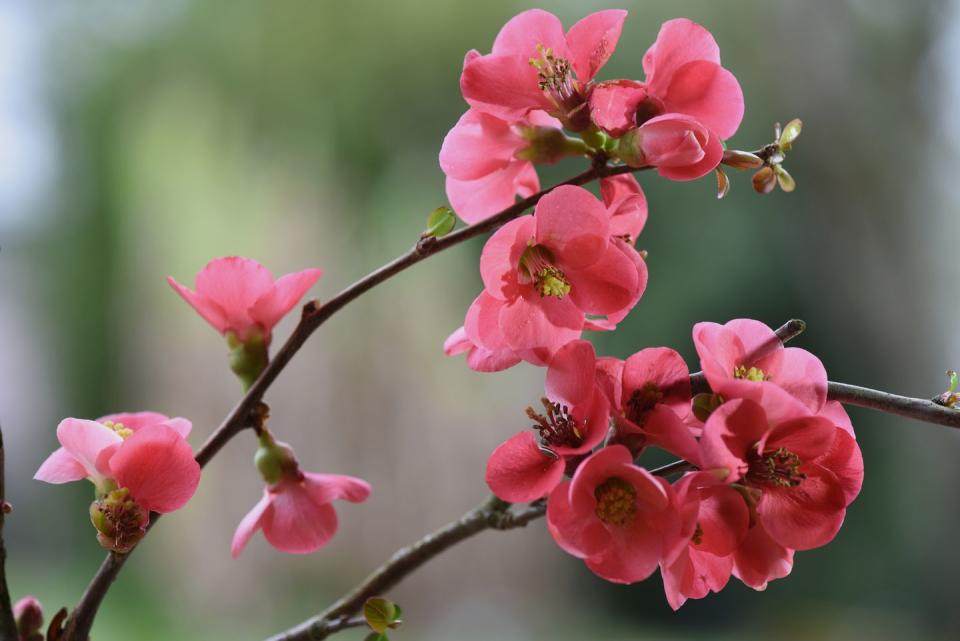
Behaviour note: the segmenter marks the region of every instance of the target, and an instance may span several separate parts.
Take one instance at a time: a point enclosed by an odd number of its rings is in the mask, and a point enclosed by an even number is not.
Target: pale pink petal
[[[592,121],[599,127],[612,136],[619,137],[625,134],[628,130],[638,126],[637,115],[638,108],[648,97],[647,91],[643,84],[633,80],[616,80],[600,83],[594,88],[589,96],[589,104]]]
[[[148,411],[141,412],[124,412],[111,414],[95,419],[100,423],[105,423],[109,421],[115,424],[122,424],[124,427],[136,432],[146,426],[166,422],[170,420],[167,416],[156,412]]]
[[[187,503],[196,490],[200,479],[200,468],[188,443],[173,429],[164,425],[156,425],[141,429],[126,439],[109,460],[110,469],[119,486],[128,488],[132,497],[146,510],[164,513],[175,511]]]
[[[723,326],[713,322],[702,322],[694,325],[693,330],[693,341],[704,373],[711,388],[717,390],[726,381],[733,378],[735,368],[743,364],[745,351],[743,343],[735,333]]]
[[[313,268],[285,275],[275,282],[270,290],[262,295],[250,308],[250,316],[257,323],[269,334],[273,328],[303,297],[322,275],[322,270]]]
[[[492,296],[485,289],[474,301],[467,310],[464,327],[467,338],[476,345],[490,351],[498,351],[509,348],[500,326],[500,318],[503,308],[508,304],[503,301]]]
[[[716,134],[721,139],[727,139],[734,135],[740,125],[744,112],[744,101],[742,91],[738,82],[732,73],[715,63],[707,61],[692,61],[683,65],[675,72],[669,85],[661,96],[668,110],[690,115],[697,119]]]
[[[464,326],[457,328],[444,342],[443,347],[444,354],[448,356],[454,356],[468,351],[476,346],[468,339]]]
[[[536,224],[532,216],[526,215],[513,220],[504,225],[491,236],[484,245],[480,259],[480,271],[485,289],[492,296],[505,300],[515,295],[516,291],[520,258],[534,236]]]
[[[617,45],[627,13],[623,10],[605,10],[590,14],[572,26],[566,36],[572,64],[581,83],[588,83],[606,63]]]
[[[257,530],[262,529],[262,522],[271,502],[271,494],[265,488],[263,497],[260,500],[243,518],[237,528],[234,535],[231,546],[231,555],[235,560],[239,556]]]
[[[172,276],[168,276],[167,280],[171,287],[209,323],[220,333],[225,333],[229,327],[228,315],[219,304],[194,292],[188,288],[178,283]]]
[[[278,550],[293,554],[305,554],[313,552],[322,547],[332,539],[338,527],[338,520],[334,508],[328,503],[317,503],[309,491],[299,482],[285,482],[272,490],[273,494],[271,509],[262,521],[263,532],[269,543]]]
[[[41,465],[35,474],[33,479],[54,484],[60,484],[80,480],[86,478],[88,473],[84,466],[64,448],[60,447],[51,454]]]
[[[634,244],[645,225],[648,215],[648,207],[645,195],[635,178],[629,174],[601,179],[601,194],[611,216],[610,223],[610,236],[628,239],[630,244]]]
[[[832,421],[835,425],[848,433],[852,438],[856,438],[851,420],[848,414],[841,403],[837,401],[826,401],[818,414]]]
[[[551,49],[556,57],[569,58],[566,46],[567,41],[561,22],[555,15],[540,9],[532,9],[520,13],[512,18],[501,28],[493,44],[492,53],[498,55],[511,54],[528,58],[537,56],[537,45]]]
[[[771,380],[803,403],[814,412],[820,411],[826,401],[827,393],[827,374],[821,361],[808,351],[798,348],[784,348],[782,352],[782,358],[778,374]]]
[[[647,439],[647,443],[665,450],[699,467],[701,463],[698,443],[690,429],[671,408],[665,405],[657,404],[648,414],[643,426],[643,431]]]
[[[535,51],[525,56],[515,55],[488,55],[473,59],[464,66],[460,81],[460,86],[463,97],[472,108],[489,114],[508,122],[515,122],[523,118],[532,109],[550,110],[554,107],[538,86],[538,71],[529,63],[529,58],[537,55]]]
[[[563,184],[544,196],[537,205],[534,216],[536,223],[536,242],[550,248],[561,268],[582,269],[598,261],[603,255],[608,246],[609,230],[609,217],[603,204],[585,188]]]
[[[561,458],[552,457],[539,450],[535,434],[531,431],[524,431],[513,436],[498,446],[488,459],[485,477],[486,482],[491,491],[502,500],[515,503],[529,502],[545,496],[562,481],[566,461]]]
[[[269,271],[257,261],[237,256],[231,256],[211,260],[196,276],[196,291],[198,295],[217,304],[225,313],[226,329],[235,331],[242,340],[247,334],[255,321],[250,316],[250,309],[260,297],[270,291],[273,286],[273,278]]]
[[[587,557],[585,561],[589,569],[599,576],[614,583],[629,584],[646,579],[657,569],[663,549],[663,538],[660,532],[638,515],[629,528],[613,528],[610,532],[612,541],[605,551],[599,555]]]
[[[486,349],[482,347],[476,346],[467,354],[467,363],[469,368],[475,371],[488,373],[502,371],[520,363],[522,359],[513,351],[508,349],[492,351]]]
[[[306,472],[304,476],[303,486],[316,503],[328,503],[340,499],[355,503],[365,502],[371,493],[371,486],[366,481],[352,476],[333,474],[322,474]]]
[[[744,318],[729,321],[725,327],[737,335],[743,345],[744,353],[740,365],[760,367],[768,375],[778,375],[782,367],[783,351],[783,344],[772,328],[757,320]]]
[[[611,243],[596,262],[582,269],[572,269],[564,272],[571,286],[570,296],[580,309],[588,314],[609,315],[626,314],[639,299],[646,284],[638,270],[638,264],[623,251]]]
[[[509,207],[515,203],[517,195],[529,195],[531,181],[536,182],[536,172],[531,163],[517,161],[480,179],[469,181],[462,181],[447,177],[446,182],[446,193],[451,206],[460,218],[469,224],[479,222]],[[532,191],[536,191],[538,187],[534,187]]]
[[[97,483],[104,479],[105,475],[97,466],[97,462],[102,452],[110,446],[122,443],[123,439],[114,431],[98,422],[71,418],[66,418],[57,427],[57,437],[63,448],[69,452],[84,469],[87,477]]]
[[[509,123],[493,116],[474,110],[467,110],[446,136],[440,151],[439,160],[441,168],[446,175],[460,181],[469,181],[484,177],[493,172],[504,168],[514,160],[515,153],[527,143],[523,137],[516,133]]]
[[[561,299],[550,297],[539,298],[536,294],[532,294],[533,300],[523,296],[502,306],[499,317],[499,326],[507,345],[515,351],[528,350],[535,352],[539,359],[547,362],[554,352],[571,340],[579,338],[583,327],[584,315],[568,297]]]

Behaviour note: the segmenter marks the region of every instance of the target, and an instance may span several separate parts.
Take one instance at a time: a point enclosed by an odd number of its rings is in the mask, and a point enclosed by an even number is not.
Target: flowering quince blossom
[[[581,558],[594,573],[612,582],[631,583],[645,579],[656,569],[663,558],[671,556],[670,546],[678,539],[680,523],[673,490],[666,481],[633,464],[633,457],[628,449],[620,445],[613,445],[599,450],[580,464],[572,479],[561,482],[550,494],[547,505],[547,524],[552,536],[560,547],[575,557]]]
[[[596,74],[605,64],[616,47],[627,12],[622,10],[606,10],[587,15],[565,34],[560,20],[550,13],[537,8],[519,14],[506,23],[495,39],[491,53],[486,55],[468,54],[462,73],[460,83],[463,96],[471,107],[507,121],[516,121],[532,110],[542,110],[557,118],[571,131],[582,131],[590,127],[590,113],[587,103],[591,82]]]
[[[856,498],[863,481],[863,462],[859,448],[850,433],[824,416],[815,416],[801,403],[779,388],[766,388],[760,402],[744,398],[727,402],[714,411],[705,423],[700,443],[703,469],[727,470],[726,482],[743,486],[759,523],[770,540],[780,546],[794,550],[806,550],[824,545],[834,538],[843,521],[847,506]],[[759,547],[770,548],[763,540],[751,542]]]
[[[713,391],[725,398],[751,398],[758,401],[767,387],[774,386],[785,390],[815,413],[825,406],[827,389],[827,374],[821,361],[814,355],[800,348],[785,348],[773,330],[759,321],[748,319],[735,319],[724,325],[706,322],[695,324],[693,331],[693,340],[708,382]]]
[[[554,162],[563,156],[568,139],[560,129],[560,122],[541,111],[533,111],[514,122],[508,122],[486,113],[470,108],[445,137],[439,156],[440,165],[446,176],[446,192],[452,207],[463,220],[469,223],[477,222],[513,204],[516,196],[527,197],[538,191],[541,186],[533,162]]]
[[[724,140],[734,135],[743,117],[744,104],[742,91],[734,75],[721,66],[719,48],[711,34],[703,27],[687,19],[674,19],[663,24],[655,42],[644,55],[643,64],[646,81],[618,80],[599,83],[590,94],[591,115],[597,125],[615,137],[620,137],[632,128],[639,127],[656,117],[668,114],[685,115],[697,121],[717,138]]]
[[[487,484],[497,497],[509,502],[528,502],[545,496],[561,481],[568,462],[591,451],[606,437],[609,417],[609,405],[595,378],[596,360],[593,346],[587,341],[575,340],[558,350],[549,363],[546,374],[546,396],[542,401],[546,414],[539,414],[532,408],[527,408],[527,415],[536,423],[533,427],[537,434],[529,430],[518,433],[497,447],[488,460],[486,475]]]
[[[57,484],[86,479],[94,483],[97,497],[90,509],[91,519],[98,532],[98,539],[104,547],[122,553],[131,550],[145,533],[150,512],[167,513],[181,508],[193,495],[200,481],[200,469],[185,438],[190,429],[190,422],[180,418],[168,419],[160,414],[144,412],[135,414],[118,414],[96,421],[68,418],[59,423],[57,434],[61,447],[48,457],[35,474],[35,479]],[[128,420],[129,424],[118,422],[117,418]]]
[[[716,134],[692,117],[683,114],[669,113],[650,119],[639,127],[631,130],[619,140],[618,154],[623,161],[634,167],[652,166],[657,168],[658,174],[666,178],[676,180],[691,180],[704,176],[718,166],[723,156],[723,146]]]
[[[266,482],[263,497],[242,520],[236,529],[231,548],[232,557],[237,558],[257,530],[262,530],[268,542],[279,551],[294,554],[306,554],[316,551],[328,543],[337,531],[338,521],[332,502],[340,498],[355,503],[366,501],[371,491],[370,485],[361,479],[342,475],[302,472],[291,448],[283,443],[276,442],[268,431],[264,430],[260,438],[261,444],[256,457],[256,464]]]
[[[533,216],[522,216],[506,224],[489,239],[481,255],[480,269],[485,288],[467,311],[463,334],[447,339],[447,353],[480,349],[483,355],[497,355],[482,362],[511,363],[508,353],[537,365],[545,365],[553,353],[568,342],[579,338],[583,329],[596,327],[588,323],[587,314],[605,315],[619,320],[636,304],[646,287],[647,275],[645,263],[633,247],[619,239],[610,239],[610,215],[602,203],[586,190],[572,186],[561,186],[540,199]]]

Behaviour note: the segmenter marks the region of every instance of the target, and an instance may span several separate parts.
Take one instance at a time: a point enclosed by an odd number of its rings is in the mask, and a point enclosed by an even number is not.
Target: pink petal
[[[444,354],[448,356],[454,356],[466,352],[475,347],[475,346],[468,338],[464,327],[462,326],[457,329],[444,341],[443,348]]]
[[[576,23],[567,33],[566,40],[572,63],[578,79],[582,83],[588,83],[606,63],[617,45],[627,13],[623,10],[605,10],[590,14]]]
[[[646,436],[648,444],[661,448],[699,467],[701,465],[699,445],[690,429],[676,414],[673,410],[663,404],[657,404],[648,414],[643,426],[643,432]]]
[[[584,513],[580,510],[575,509],[570,500],[570,481],[562,481],[550,494],[547,504],[547,526],[556,543],[566,552],[578,558],[582,558],[602,552],[610,543],[611,536],[600,520],[591,512]]]
[[[225,315],[226,329],[233,330],[243,341],[255,321],[250,315],[250,308],[273,287],[273,278],[269,271],[259,263],[253,260],[236,256],[213,259],[196,275],[196,293],[207,300],[216,303]]]
[[[844,495],[844,501],[847,506],[857,497],[862,486],[864,474],[864,465],[861,451],[855,439],[844,429],[838,428],[831,448],[824,456],[816,461],[818,465],[830,471],[837,477]]]
[[[749,509],[742,495],[737,491],[726,485],[722,485],[700,489],[701,498],[697,521],[702,533],[702,544],[694,546],[699,550],[722,556],[731,555],[746,535],[750,519]]]
[[[236,530],[231,545],[231,554],[234,559],[238,557],[256,531],[262,528],[262,523],[271,503],[271,493],[265,488],[263,497],[260,500],[241,521]]]
[[[771,538],[781,545],[798,550],[812,549],[824,545],[833,539],[842,524],[845,513],[846,503],[842,487],[833,473],[817,465],[809,465],[802,468],[807,477],[796,487],[765,489],[758,505],[757,512]]]
[[[127,412],[110,414],[96,419],[97,423],[105,423],[109,421],[115,424],[121,424],[125,427],[133,431],[137,431],[145,426],[166,422],[170,420],[167,416],[156,412],[145,411],[143,412]]]
[[[476,346],[468,353],[467,360],[468,367],[474,371],[483,372],[498,372],[509,368],[521,362],[522,359],[514,351],[507,349],[494,351],[490,351],[482,347]]]
[[[770,580],[782,578],[790,574],[793,563],[794,551],[775,542],[764,529],[759,522],[748,530],[747,534],[734,555],[734,565],[733,572],[743,583],[757,590],[764,590]]]
[[[599,357],[596,362],[596,378],[598,387],[601,389],[611,406],[617,408],[621,407],[622,389],[621,379],[623,370],[625,365],[625,361],[612,357]]]
[[[720,60],[719,47],[709,31],[698,24],[686,19],[674,19],[663,23],[656,40],[643,57],[643,67],[651,92],[659,96],[664,95],[677,70],[686,63],[697,60],[704,60],[719,64]]]
[[[592,397],[594,389],[596,354],[592,344],[584,340],[574,340],[561,347],[552,357],[547,368],[545,384],[547,395],[551,400],[572,407],[585,402]]]
[[[297,305],[309,289],[315,284],[322,274],[321,269],[307,269],[302,271],[285,275],[276,281],[270,290],[262,295],[253,305],[250,309],[250,316],[256,322],[269,334],[273,328],[293,307]]]
[[[690,413],[691,391],[688,366],[677,351],[667,348],[646,348],[628,357],[624,363],[622,383],[622,399],[626,403],[636,391],[651,383],[656,386],[664,396],[659,402],[667,406],[682,418]]]
[[[704,176],[715,168],[722,158],[723,148],[718,136],[695,119],[676,113],[667,113],[649,120],[639,128],[639,138],[640,150],[647,164],[655,166],[661,176],[674,180],[691,180]]]
[[[639,273],[638,264],[623,251],[611,243],[599,259],[587,268],[566,271],[566,275],[571,285],[570,296],[581,310],[589,314],[613,315],[626,314],[639,299],[646,282]]]
[[[587,557],[586,564],[594,573],[611,582],[623,584],[631,584],[648,578],[658,567],[663,547],[663,539],[661,533],[639,514],[628,528],[614,528],[611,532],[612,542],[602,554]]]
[[[694,325],[693,332],[693,341],[704,373],[711,388],[717,391],[724,382],[733,378],[735,368],[743,363],[745,350],[743,343],[737,335],[725,327],[713,322],[702,322]]]
[[[54,484],[61,484],[86,478],[88,474],[84,466],[64,448],[60,447],[47,458],[34,475],[34,479]]]
[[[775,375],[779,374],[782,367],[783,345],[772,328],[759,321],[751,319],[735,319],[728,322],[725,327],[737,335],[743,345],[744,351],[740,365],[755,366],[764,370],[766,374]]]
[[[852,423],[848,414],[841,403],[837,401],[826,401],[818,414],[832,421],[835,425],[848,433],[854,440],[856,437]]]
[[[322,474],[306,472],[304,476],[303,486],[310,495],[315,503],[328,503],[340,499],[355,503],[365,502],[371,493],[371,486],[364,480],[350,476],[334,474]]]
[[[116,432],[97,422],[86,420],[69,418],[62,420],[57,429],[57,437],[62,446],[83,467],[86,472],[85,476],[91,479],[94,483],[98,483],[106,477],[103,470],[96,466],[102,452],[111,446],[120,444],[124,441]]]
[[[820,411],[826,401],[827,393],[827,374],[822,363],[816,356],[800,348],[784,348],[782,352],[782,358],[778,374],[771,380],[803,403],[814,412]]]
[[[544,497],[562,481],[566,462],[561,458],[553,458],[544,453],[538,448],[536,436],[532,431],[524,431],[513,436],[498,446],[488,459],[485,478],[488,486],[497,497],[505,501],[516,503],[528,502]]]
[[[594,88],[589,96],[589,104],[592,122],[615,138],[625,134],[628,130],[638,126],[637,117],[638,108],[648,97],[647,91],[643,84],[632,80],[617,80],[600,83]]]
[[[644,227],[648,216],[648,207],[646,198],[640,186],[631,174],[601,179],[601,194],[611,216],[610,223],[610,232],[613,237],[629,237],[631,245],[635,242]]]
[[[510,54],[528,58],[537,57],[537,45],[551,49],[556,57],[569,58],[567,50],[567,40],[560,21],[555,15],[540,9],[532,9],[520,13],[509,20],[500,30],[493,44],[492,53],[499,55]]]
[[[472,224],[483,220],[514,204],[517,195],[526,196],[537,191],[539,187],[535,169],[531,163],[517,161],[480,179],[468,181],[462,181],[447,177],[446,182],[446,193],[451,206],[461,219]]]
[[[547,246],[553,253],[561,269],[582,269],[601,259],[608,245],[609,231],[609,217],[603,204],[587,190],[577,186],[563,185],[555,189],[543,197],[536,206],[534,217],[536,222],[536,242]]]
[[[509,348],[500,326],[500,316],[507,303],[491,296],[485,289],[474,301],[468,309],[465,320],[464,330],[468,340],[477,346],[490,351],[500,351]]]
[[[164,513],[175,511],[187,503],[196,490],[200,479],[200,468],[188,443],[173,429],[164,425],[155,425],[139,430],[125,440],[109,461],[110,469],[119,486],[128,488],[132,497],[146,510]]]
[[[219,304],[196,293],[184,286],[178,283],[172,276],[168,276],[167,280],[171,287],[209,323],[220,333],[225,333],[229,327],[229,323],[227,314]]]
[[[535,232],[536,224],[532,216],[526,215],[510,221],[498,230],[488,239],[483,248],[480,259],[480,271],[485,289],[492,296],[504,300],[516,295],[518,271],[521,256],[526,249]]]
[[[738,481],[747,470],[746,458],[748,451],[758,443],[768,430],[767,417],[761,406],[753,401],[739,399],[726,402],[711,414],[704,426],[700,444],[703,470],[726,469],[729,473],[725,480],[729,483]]]
[[[568,297],[561,299],[548,297],[529,299],[524,295],[502,306],[499,317],[499,326],[507,344],[515,351],[530,350],[545,362],[561,347],[570,341],[579,338],[583,327],[584,315]]]
[[[804,462],[810,462],[826,454],[833,442],[838,429],[828,419],[812,416],[794,419],[777,424],[765,437],[761,442],[762,449],[774,449],[783,448],[797,455]]]
[[[439,156],[440,166],[446,175],[461,181],[477,180],[495,171],[503,169],[514,160],[514,154],[528,143],[523,137],[516,133],[509,123],[490,115],[470,109],[464,113],[456,124],[445,137]]]
[[[538,86],[538,72],[529,62],[530,57],[537,56],[535,50],[525,55],[488,55],[473,59],[465,65],[461,75],[460,86],[463,97],[472,108],[489,114],[505,121],[514,122],[523,118],[529,111],[534,109],[549,110],[554,107]]]
[[[262,521],[263,532],[269,543],[278,550],[293,554],[305,554],[313,552],[322,547],[332,539],[338,527],[338,520],[334,508],[328,503],[317,503],[310,492],[299,482],[286,482],[273,489],[273,493],[271,509]]]
[[[738,82],[732,73],[715,63],[701,60],[688,62],[676,70],[670,83],[662,97],[668,110],[690,115],[701,122],[721,139],[727,139],[734,135],[740,125],[744,112],[744,101],[742,91]]]

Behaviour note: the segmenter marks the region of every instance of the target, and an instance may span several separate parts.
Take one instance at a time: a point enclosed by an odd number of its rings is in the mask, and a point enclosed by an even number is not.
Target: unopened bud
[[[268,364],[268,346],[262,335],[255,332],[242,343],[233,332],[227,332],[226,336],[230,352],[229,360],[231,369],[241,381],[245,393]]]
[[[95,500],[90,507],[90,515],[91,521],[98,532],[98,541],[102,547],[117,553],[124,554],[130,552],[143,537],[149,522],[149,513],[132,499],[127,488],[118,488]]]
[[[785,152],[790,150],[793,142],[797,139],[801,132],[802,128],[802,121],[799,119],[793,119],[784,127],[779,137],[778,142],[780,149]]]
[[[721,199],[725,197],[729,191],[730,185],[729,178],[722,168],[717,167],[715,171],[717,182],[717,198]]]
[[[43,636],[40,632],[43,626],[44,617],[41,603],[34,596],[26,596],[21,599],[14,605],[13,610],[14,617],[16,621],[17,629],[20,636],[20,641],[42,641]]]
[[[299,473],[299,466],[294,451],[290,445],[275,440],[270,432],[264,428],[259,437],[260,445],[255,454],[254,463],[266,483],[272,485],[278,483],[285,477],[296,477]]]
[[[771,167],[764,167],[754,174],[752,181],[753,187],[756,192],[764,194],[769,193],[775,188],[777,181],[776,175]]]
[[[587,154],[589,150],[584,141],[566,136],[562,130],[553,127],[539,126],[532,126],[522,128],[522,134],[530,144],[514,154],[519,160],[525,160],[540,164],[544,163],[549,164],[568,156],[578,156]]]
[[[755,169],[763,166],[764,162],[760,157],[752,153],[738,150],[724,150],[721,162],[725,165],[741,170],[750,169]]]
[[[444,236],[452,231],[456,223],[456,218],[453,212],[449,207],[441,206],[433,210],[429,215],[427,221],[427,227],[421,235],[422,238],[427,237],[434,237],[438,238]]]
[[[644,167],[647,163],[641,147],[641,134],[639,128],[633,128],[626,132],[619,140],[616,149],[617,156],[626,164],[632,167]]]

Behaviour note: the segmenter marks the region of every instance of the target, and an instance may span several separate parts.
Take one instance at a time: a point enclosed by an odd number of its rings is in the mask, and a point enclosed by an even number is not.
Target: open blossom
[[[542,110],[561,120],[568,129],[580,132],[590,126],[590,115],[586,104],[590,84],[596,74],[605,64],[616,47],[627,11],[617,10],[600,11],[586,16],[565,33],[559,19],[550,13],[537,8],[516,15],[499,31],[489,55],[469,55],[462,72],[460,85],[464,98],[475,109],[486,112],[508,121],[518,120],[532,110]]]
[[[705,28],[687,19],[674,19],[663,24],[656,40],[642,59],[646,81],[618,80],[599,83],[589,95],[592,121],[616,138],[658,116],[669,114],[684,115],[697,121],[714,136],[722,140],[729,138],[735,133],[742,119],[744,108],[743,95],[736,78],[720,64],[719,46]]]
[[[446,191],[449,202],[460,218],[469,223],[478,222],[513,204],[516,196],[527,197],[538,191],[541,186],[533,162],[554,162],[563,156],[566,137],[559,128],[561,124],[541,111],[533,111],[513,123],[483,112],[470,108],[445,137],[439,156],[440,165],[446,176]]]
[[[631,130],[619,141],[618,154],[627,164],[637,167],[652,166],[665,178],[676,180],[691,180],[704,176],[718,166],[723,156],[723,146],[715,133],[697,120],[689,116],[675,113],[668,113],[650,119],[639,127]]]
[[[464,328],[469,342],[489,352],[511,351],[521,358],[537,365],[545,364],[557,349],[580,336],[590,314],[622,318],[643,294],[647,280],[646,266],[636,250],[621,240],[610,238],[610,216],[603,204],[583,188],[562,185],[539,200],[534,215],[522,216],[506,224],[489,239],[482,252],[480,268],[485,289],[468,310]]]
[[[814,412],[819,412],[826,402],[827,376],[823,364],[816,356],[800,348],[785,348],[773,330],[759,321],[748,319],[735,319],[723,325],[706,322],[695,324],[693,331],[693,339],[707,380],[712,390],[725,398],[751,398],[758,401],[766,387],[775,386],[785,390]]]
[[[548,529],[559,546],[572,555],[582,559],[594,573],[612,582],[631,583],[647,578],[666,555],[679,530],[679,518],[672,499],[673,490],[667,482],[634,465],[631,453],[624,446],[614,445],[600,450],[581,463],[571,480],[561,482],[551,493],[547,505],[547,519]]]
[[[231,545],[231,555],[236,559],[257,531],[262,530],[267,541],[276,549],[290,554],[307,554],[320,549],[332,539],[338,527],[337,514],[331,502],[341,499],[356,503],[366,501],[371,491],[369,484],[360,479],[343,475],[304,472],[300,469],[292,450],[288,445],[276,442],[268,432],[264,431],[256,460],[257,465],[266,482],[263,497],[243,519],[238,526]]]
[[[146,532],[150,512],[168,513],[179,509],[189,501],[199,484],[200,469],[184,437],[191,425],[184,419],[170,419],[154,413],[114,415],[131,417],[131,426],[107,419],[102,422],[70,418],[63,420],[57,428],[57,436],[61,446],[38,469],[34,479],[57,484],[86,479],[94,483],[97,498],[91,506],[91,518],[98,531],[98,538],[103,546],[118,552],[128,552]]]
[[[206,320],[220,333],[233,336],[242,344],[255,337],[269,345],[272,329],[299,301],[321,276],[319,268],[288,274],[275,281],[269,270],[256,261],[241,257],[231,256],[213,259],[196,275],[195,292],[180,284],[172,277],[168,277],[169,284]]]
[[[621,239],[631,245],[635,245],[638,237],[645,225],[648,217],[648,207],[645,194],[634,176],[629,173],[600,179],[600,188],[603,201],[610,215],[610,233],[612,237]]]
[[[701,442],[703,469],[727,470],[728,474],[724,481],[743,485],[754,499],[756,518],[774,543],[789,549],[804,550],[821,546],[833,539],[842,524],[847,506],[856,498],[863,480],[863,463],[859,448],[850,433],[824,416],[814,416],[805,406],[781,390],[771,387],[764,390],[762,404],[748,399],[735,399],[724,404],[714,411],[706,421]]]
[[[593,346],[588,341],[576,340],[559,349],[551,360],[546,373],[546,397],[542,400],[544,410],[542,414],[531,408],[527,408],[527,416],[534,421],[533,429],[518,433],[497,447],[488,460],[486,472],[486,483],[497,497],[510,502],[528,502],[545,496],[561,481],[568,461],[575,457],[587,454],[603,440],[607,432],[610,406],[595,379],[596,358]]]

